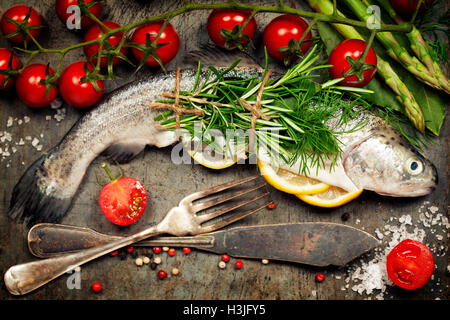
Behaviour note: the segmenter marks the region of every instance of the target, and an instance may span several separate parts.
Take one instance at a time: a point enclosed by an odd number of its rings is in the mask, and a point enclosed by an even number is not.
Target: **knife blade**
[[[186,237],[159,237],[143,241],[135,244],[141,246],[157,246],[190,247],[220,254],[227,254],[234,257],[275,260],[292,262],[316,266],[343,266],[357,257],[375,248],[380,244],[378,240],[367,232],[342,224],[326,222],[304,222],[300,223],[277,224],[235,227],[198,236]],[[70,252],[74,252],[103,244],[120,237],[103,234],[89,228],[57,224],[42,223],[34,226],[30,229],[28,236],[28,246],[31,253],[37,257],[46,258]]]

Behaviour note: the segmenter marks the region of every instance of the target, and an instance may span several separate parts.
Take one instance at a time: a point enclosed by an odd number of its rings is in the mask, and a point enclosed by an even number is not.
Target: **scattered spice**
[[[150,262],[150,258],[146,256],[144,256],[143,259],[142,258],[144,264],[149,264]]]
[[[179,269],[177,268],[173,268],[172,270],[172,274],[175,275],[175,276],[179,274]]]
[[[269,260],[267,259],[262,259],[261,263],[262,261],[262,265],[263,264],[267,265],[269,262]]]
[[[169,256],[174,256],[176,254],[176,250],[173,248],[171,248],[167,251]]]
[[[224,269],[226,267],[226,263],[224,261],[220,261],[218,265],[220,267],[218,268]]]
[[[185,255],[186,255],[190,254],[191,250],[189,247],[184,247],[182,250]]]
[[[161,247],[155,246],[157,247],[153,247],[152,249],[155,254],[159,254],[161,251]]]
[[[268,209],[272,210],[276,208],[276,203],[273,201],[271,201],[267,206]]]
[[[158,278],[162,280],[163,279],[167,277],[167,275],[166,271],[162,270],[159,270],[158,273]]]
[[[341,220],[343,221],[347,221],[350,217],[350,213],[348,212],[344,212],[341,216]]]
[[[136,258],[135,263],[137,266],[142,266],[143,264],[143,259],[141,258]]]
[[[117,249],[116,251],[110,252],[110,254],[109,255],[113,257],[118,255],[119,253],[119,252]]]
[[[162,250],[165,252],[169,251],[169,247],[165,246],[161,248],[163,249]]]
[[[235,263],[235,268],[237,269],[241,269],[243,266],[243,261],[241,260],[237,260]]]
[[[225,262],[225,263],[229,262],[230,258],[231,257],[226,254],[223,254],[221,258],[221,260]]]
[[[93,291],[97,293],[101,291],[102,289],[102,285],[98,282],[94,282],[96,283],[93,283],[91,288],[92,288]]]
[[[155,270],[157,266],[158,265],[154,262],[153,261],[150,265],[150,268],[153,270]]]
[[[130,246],[126,248],[126,252],[131,254],[132,253],[134,252],[134,247],[132,246]]]
[[[161,258],[159,257],[155,257],[154,259],[154,263],[159,264],[161,263]]]
[[[318,283],[319,281],[319,283],[323,281],[324,281],[325,277],[324,274],[320,273],[318,273],[315,278]]]

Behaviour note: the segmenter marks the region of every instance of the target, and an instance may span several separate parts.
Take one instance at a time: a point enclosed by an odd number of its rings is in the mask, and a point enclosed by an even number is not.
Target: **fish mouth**
[[[412,190],[411,189],[400,192],[376,192],[376,193],[384,196],[399,197],[418,197],[427,195],[432,193],[436,188],[436,184],[432,181],[431,183],[418,189]]]

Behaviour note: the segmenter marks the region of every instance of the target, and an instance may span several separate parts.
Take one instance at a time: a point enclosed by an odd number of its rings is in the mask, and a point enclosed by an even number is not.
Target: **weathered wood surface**
[[[106,256],[83,266],[81,272],[81,289],[69,290],[66,284],[68,276],[63,276],[40,289],[23,297],[12,297],[2,285],[0,299],[306,299],[375,299],[381,291],[375,290],[370,294],[356,292],[351,288],[359,283],[350,279],[355,269],[364,262],[371,262],[376,252],[369,253],[342,268],[315,268],[296,264],[273,262],[263,266],[260,261],[244,260],[244,268],[236,272],[231,262],[223,271],[218,269],[219,256],[195,250],[187,257],[178,250],[174,258],[162,253],[162,267],[169,272],[175,266],[182,272],[178,277],[171,276],[163,281],[157,279],[156,273],[147,266],[139,268],[130,257],[124,261]],[[447,170],[449,125],[447,119],[437,144],[427,151],[427,155],[438,168],[440,182],[436,191],[429,196],[412,199],[389,198],[366,192],[356,200],[343,207],[331,210],[324,210],[306,205],[293,196],[273,190],[272,195],[278,206],[274,211],[263,210],[235,225],[243,225],[312,221],[325,221],[348,224],[374,234],[378,230],[383,231],[386,224],[395,226],[402,215],[410,215],[413,223],[409,230],[415,227],[425,230],[425,242],[433,249],[436,266],[433,278],[420,290],[409,292],[389,286],[381,296],[385,299],[448,299],[450,278],[446,270],[448,263],[448,231],[440,223],[426,228],[420,221],[419,211],[424,211],[431,205],[438,207],[440,213],[446,215],[448,198],[448,179]],[[90,227],[100,232],[122,235],[130,234],[151,223],[159,221],[170,207],[188,193],[255,172],[255,166],[235,166],[223,171],[213,171],[197,165],[175,165],[170,160],[170,149],[149,148],[130,163],[123,166],[127,174],[140,179],[151,193],[147,212],[137,223],[129,227],[118,227],[106,221],[98,206],[99,186],[96,181],[96,174],[99,170],[100,158],[92,163],[71,208],[63,223]],[[54,119],[47,120],[46,116],[54,116],[56,112],[50,109],[32,110],[20,103],[15,94],[0,92],[0,132],[9,132],[13,140],[8,144],[17,148],[16,152],[0,159],[0,271],[2,275],[12,265],[36,259],[28,252],[26,241],[27,227],[11,222],[6,216],[12,189],[26,168],[43,152],[57,143],[82,113],[67,106],[65,119],[59,122]],[[144,17],[168,10],[180,5],[181,1],[141,1],[107,0],[102,18],[115,21],[123,25]],[[209,12],[199,11],[174,18],[172,22],[181,36],[181,48],[176,60],[170,63],[171,68],[180,64],[185,53],[208,42],[205,23]],[[64,47],[82,40],[82,36],[68,31],[57,17],[54,8],[54,0],[26,1],[42,14],[48,26],[39,40],[47,47]],[[108,91],[130,80],[131,68],[123,66],[118,70],[122,80],[107,84]],[[37,151],[27,139],[24,146],[14,144],[27,136],[38,139],[44,149]],[[34,61],[56,65],[58,57],[54,55],[39,55]],[[65,64],[85,59],[81,49],[68,54]],[[259,35],[273,14],[262,14],[257,16]],[[95,295],[91,292],[90,285],[98,280],[104,287],[103,293]],[[325,274],[325,281],[317,284],[313,278],[319,271]],[[23,1],[2,1],[2,10]],[[137,73],[136,78],[155,71],[147,69]],[[344,211],[350,213],[348,221],[341,221]],[[8,126],[8,117],[13,118],[13,126]],[[18,124],[28,116],[31,121]],[[1,46],[10,46],[2,39]],[[2,141],[1,147],[5,147],[8,141]]]

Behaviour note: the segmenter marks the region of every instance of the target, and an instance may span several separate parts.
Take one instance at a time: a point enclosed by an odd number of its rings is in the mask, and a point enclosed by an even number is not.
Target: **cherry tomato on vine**
[[[386,264],[388,274],[393,283],[402,288],[412,290],[420,288],[427,283],[433,273],[435,265],[432,253],[426,245],[416,240],[406,239],[401,242],[391,250],[387,257]]]
[[[110,177],[111,181],[101,189],[99,201],[100,207],[105,217],[113,223],[119,225],[130,225],[139,219],[145,210],[147,203],[147,193],[140,181],[130,177],[114,178],[105,163],[102,166]]]
[[[145,46],[150,54],[147,54],[147,58],[144,63],[145,65],[154,67],[155,66],[161,66],[154,57],[155,54],[160,60],[163,65],[172,60],[176,55],[179,49],[179,36],[172,24],[168,23],[167,24],[161,33],[155,44],[156,35],[157,36],[163,26],[164,22],[162,21],[156,21],[138,27],[133,34],[131,41],[134,44]],[[140,62],[144,57],[144,51],[134,47],[133,46],[132,51],[136,59]],[[149,38],[147,41],[147,35],[148,34]]]
[[[257,28],[256,20],[253,16],[249,21],[243,30],[241,30],[244,23],[252,13],[244,10],[220,9],[213,9],[208,18],[207,25],[208,34],[210,38],[217,46],[228,49],[232,49],[236,47],[241,47],[249,43],[254,36]]]
[[[81,80],[86,74],[85,65],[90,71],[94,68],[90,63],[83,61],[79,61],[71,64],[64,69],[59,79],[59,88],[62,99],[70,105],[76,108],[86,108],[92,106],[99,101],[103,93],[104,85],[103,80],[97,80],[97,84],[101,90],[97,91],[91,82],[82,82]]]
[[[67,25],[67,21],[70,19],[69,21],[75,23],[75,12],[67,8],[70,6],[78,6],[78,0],[56,0],[55,6],[56,12],[58,16],[63,23]],[[101,2],[97,2],[89,8],[89,12],[93,14],[95,17],[99,18],[101,14],[102,8]],[[95,23],[92,19],[86,16],[81,13],[80,28],[84,29],[89,27]],[[95,0],[83,0],[87,4]]]
[[[403,18],[408,19],[412,18],[413,15],[418,5],[419,1],[420,0],[389,0],[389,1],[391,5],[397,13],[401,15]],[[424,0],[421,5],[419,9],[419,14],[424,12],[430,7],[433,0]]]
[[[18,23],[23,23],[29,14],[26,24],[21,28],[26,28],[35,39],[38,37],[41,31],[42,21],[40,14],[36,10],[29,6],[23,5],[15,5],[6,10],[1,19],[0,22],[2,32],[5,37],[10,34],[14,33],[19,27],[7,19],[8,18]],[[23,44],[24,40],[23,31],[19,31],[19,33],[7,39],[16,44]],[[29,41],[32,39],[27,34],[26,40]]]
[[[102,35],[101,31],[106,32],[106,28],[102,27],[100,31],[100,25],[96,24],[87,31],[84,37],[84,42],[92,41],[101,37]],[[98,55],[99,48],[99,44],[91,44],[93,45],[84,46],[83,49],[87,59],[95,65],[97,63],[97,59],[96,55]],[[123,32],[119,32],[107,38],[108,43],[112,47],[117,46],[123,38],[124,34]],[[102,21],[105,26],[113,30],[121,27],[120,25],[114,22],[110,21]],[[102,56],[100,63],[101,67],[106,68],[108,64],[108,57]],[[122,46],[119,53],[126,54],[128,48],[126,46]],[[115,56],[112,61],[114,65],[118,64],[121,59]],[[102,49],[104,51],[104,45]]]
[[[58,90],[54,87],[52,87],[46,96],[46,85],[40,82],[47,78],[47,66],[44,64],[31,64],[24,69],[17,78],[16,83],[16,91],[19,98],[25,105],[34,108],[40,108],[48,106],[57,96]],[[48,75],[54,74],[54,70],[50,67],[48,67]]]
[[[302,41],[303,44],[300,46],[299,42],[308,27],[307,22],[300,17],[293,15],[285,14],[277,17],[270,21],[270,22],[266,27],[263,34],[263,43],[266,48],[270,56],[279,61],[291,62],[297,59],[299,53],[306,53],[309,48],[310,49],[312,36],[311,31],[306,34]]]
[[[371,48],[369,50],[364,61],[364,65],[358,70],[358,60],[365,50],[367,45],[367,42],[357,39],[349,39],[341,42],[333,49],[329,56],[329,60],[328,63],[333,66],[328,68],[331,79],[335,79],[343,77],[345,78],[338,84],[342,85],[356,87],[363,87],[369,83],[373,78],[376,72],[377,58],[375,51]],[[354,66],[350,66],[353,62]]]
[[[16,55],[11,51],[7,49],[3,48],[0,48],[0,70],[5,70],[9,68],[10,66],[11,70],[18,69],[19,69],[20,65],[20,62]],[[14,80],[15,79],[10,76],[8,80],[7,80],[5,84],[4,83],[6,75],[2,74],[0,74],[0,90],[2,90],[6,89],[10,87],[14,84]],[[10,65],[10,61],[11,59],[11,63]]]

